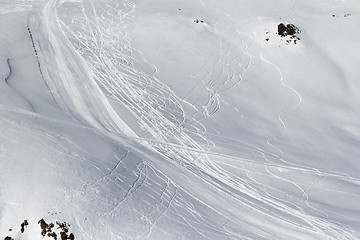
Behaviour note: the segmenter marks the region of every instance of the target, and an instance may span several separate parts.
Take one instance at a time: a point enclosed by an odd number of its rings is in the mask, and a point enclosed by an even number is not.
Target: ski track
[[[295,215],[306,222],[318,232],[327,229],[328,223],[305,214],[303,209],[297,207],[303,200],[308,208],[315,209],[308,204],[308,196],[305,190],[295,182],[276,175],[269,169],[265,167],[266,172],[271,176],[280,180],[294,185],[301,192],[301,197],[295,208],[300,210],[294,211],[294,206],[290,203],[273,197],[265,189],[263,184],[256,182],[251,183],[244,179],[238,179],[217,166],[210,160],[208,154],[201,154],[195,159],[189,151],[169,149],[163,143],[168,142],[197,149],[204,152],[202,146],[196,143],[183,128],[179,128],[182,124],[191,128],[198,129],[190,123],[195,119],[197,124],[203,118],[209,117],[217,112],[220,108],[221,97],[219,93],[227,90],[241,82],[241,71],[236,78],[228,72],[225,82],[218,84],[215,80],[225,72],[221,59],[227,59],[226,57],[232,50],[222,47],[222,41],[219,37],[220,51],[218,59],[210,68],[215,70],[205,73],[198,81],[205,85],[208,101],[199,109],[203,109],[203,117],[196,118],[196,112],[190,117],[185,116],[186,111],[182,106],[186,100],[177,98],[172,91],[158,80],[155,76],[157,69],[154,65],[150,67],[154,69],[151,74],[142,72],[134,68],[135,64],[132,56],[136,50],[131,48],[125,33],[121,41],[125,52],[119,62],[114,53],[117,52],[113,46],[107,46],[109,37],[117,39],[111,31],[103,33],[104,26],[112,26],[114,20],[106,23],[107,18],[98,15],[92,1],[88,1],[91,11],[85,11],[85,7],[82,3],[82,11],[84,23],[84,35],[74,34],[69,25],[62,21],[60,23],[64,31],[68,30],[69,39],[73,38],[86,48],[77,49],[89,64],[105,94],[117,102],[125,104],[126,108],[137,117],[142,127],[151,134],[160,145],[155,144],[153,147],[174,161],[178,161],[194,174],[214,185],[208,178],[210,175],[228,187],[233,188],[258,201],[282,212]],[[139,171],[138,176],[124,196],[107,215],[116,210],[123,202],[143,185],[146,180],[147,165],[143,162]],[[301,103],[301,96],[296,90],[285,84],[280,69],[261,56],[261,46],[259,52],[260,58],[279,72],[281,86],[285,87],[298,96],[299,100],[291,109],[285,109],[278,114],[278,119],[283,127],[282,137],[286,132],[286,126],[282,116],[288,111],[296,109]],[[109,15],[122,23],[135,9],[134,4],[125,4],[125,11],[117,11],[117,15]],[[267,144],[279,152],[278,160],[286,161],[282,159],[283,153],[270,142],[276,139],[268,138]],[[186,218],[182,218],[188,225],[205,238],[204,233],[198,231]],[[247,202],[247,197],[231,196],[242,203]],[[215,184],[222,191],[231,195],[231,191],[225,190],[223,186]],[[268,214],[264,208],[258,206],[253,209]],[[212,145],[201,134],[198,138],[206,140],[208,149]],[[305,188],[309,189],[319,176],[316,175],[314,180]],[[273,217],[281,221],[282,217],[273,213]],[[196,105],[201,98],[202,92],[198,99],[192,103]],[[335,233],[342,230],[334,226]],[[177,214],[181,216],[180,212],[174,207]],[[227,86],[231,79],[236,80]],[[165,113],[171,108],[170,114]],[[207,129],[202,126],[204,133]],[[251,63],[251,56],[247,68]],[[197,87],[196,85],[187,95]],[[260,187],[253,187],[254,183]],[[284,219],[284,223],[291,223]],[[248,207],[254,204],[249,202]],[[89,37],[85,33],[90,33]],[[87,54],[86,50],[91,50]],[[114,52],[110,56],[109,52]],[[198,111],[198,107],[193,107]]]
[[[108,4],[102,10],[90,0],[77,3],[81,8],[79,15],[68,19],[57,12],[61,5],[58,0],[50,0],[44,7],[44,11],[54,11],[58,27],[76,50],[90,68],[95,80],[112,106],[121,105],[137,120],[141,130],[136,134],[128,136],[124,131],[115,130],[114,134],[121,135],[151,147],[172,163],[176,163],[221,193],[223,198],[230,198],[246,209],[250,209],[260,215],[289,226],[327,238],[352,238],[352,230],[346,227],[326,220],[326,213],[310,205],[307,192],[315,185],[327,178],[334,178],[341,182],[350,182],[359,186],[360,180],[340,173],[330,173],[317,169],[292,163],[284,158],[284,154],[274,143],[277,138],[269,137],[266,143],[278,153],[269,152],[239,139],[235,139],[252,157],[244,158],[210,151],[216,145],[205,137],[207,130],[201,123],[202,119],[210,117],[221,109],[221,104],[227,104],[221,97],[221,93],[231,89],[244,81],[241,76],[252,63],[252,57],[246,53],[246,48],[239,52],[224,46],[221,37],[217,32],[217,22],[214,27],[219,43],[220,51],[216,61],[209,59],[194,77],[198,82],[181,100],[172,90],[156,78],[157,67],[144,59],[141,52],[132,48],[123,29],[135,8],[135,3],[124,1]],[[68,195],[68,203],[76,208],[72,200],[78,201],[89,194],[89,189],[100,189],[104,186],[111,184],[119,190],[119,194],[111,193],[114,201],[107,211],[99,215],[99,221],[114,239],[132,239],[131,235],[123,231],[114,232],[110,222],[114,214],[125,206],[140,215],[142,220],[146,221],[146,228],[137,236],[138,240],[150,237],[154,229],[173,237],[172,233],[158,226],[160,219],[178,216],[172,220],[190,228],[203,239],[211,239],[215,236],[231,239],[249,239],[244,234],[227,229],[229,224],[235,224],[245,232],[250,232],[260,239],[273,239],[277,237],[252,226],[246,222],[223,214],[182,187],[178,186],[173,180],[150,163],[142,159],[132,168],[128,167],[129,150],[121,157],[114,153],[115,164],[112,168],[100,159],[86,159],[81,156],[73,156],[57,142],[59,138],[65,143],[76,144],[62,135],[55,136],[44,128],[40,128],[43,134],[34,135],[50,149],[92,166],[100,175],[94,180],[82,180],[83,187]],[[280,69],[261,55],[262,43],[247,35],[247,40],[259,45],[259,58],[273,68],[279,73],[279,84],[295,94],[299,101],[292,106],[278,113],[278,120],[283,128],[280,137],[286,134],[287,129],[283,116],[288,112],[296,109],[302,102],[301,94],[286,83]],[[297,200],[282,199],[272,194],[269,189],[281,191],[271,184],[264,184],[255,178],[255,174],[261,174],[291,185],[296,188],[300,196]],[[187,199],[193,199],[220,215],[227,221],[222,224],[214,223],[204,217]],[[237,170],[246,173],[244,177],[234,175],[221,167],[215,157],[235,160],[244,165]],[[283,169],[305,175],[311,175],[312,179],[304,184],[300,184],[279,174]],[[36,53],[41,50],[41,42],[36,43],[28,25],[29,33],[38,62],[40,71],[50,92],[55,92],[57,88],[48,83],[42,73],[41,56]],[[143,202],[152,207],[148,211],[132,208],[131,199],[143,194],[149,198]],[[101,123],[97,127],[101,130],[108,130],[107,126],[114,124],[114,129],[118,129],[110,114],[103,119],[93,119]],[[204,90],[191,104],[188,98],[198,86],[205,86]],[[77,224],[84,235],[93,239],[86,231],[78,220]],[[308,214],[309,210],[319,212],[324,218]],[[223,60],[234,59],[233,65],[224,65]],[[259,155],[266,163],[260,163],[253,159]],[[120,33],[111,28],[114,26],[122,26]],[[9,60],[10,75],[4,80],[8,83],[11,74],[11,68]],[[62,96],[53,96],[54,100],[58,98],[69,101]],[[224,12],[224,18],[218,21],[224,21],[229,15]],[[152,69],[146,72],[141,70],[141,67]],[[306,223],[307,227],[301,225],[297,219]],[[141,137],[145,133],[149,133],[151,137]],[[134,55],[141,55],[140,60],[136,60]],[[87,151],[75,145],[82,152]],[[238,34],[246,35],[237,29]],[[199,1],[205,6],[206,1]],[[202,104],[204,98],[208,100]]]

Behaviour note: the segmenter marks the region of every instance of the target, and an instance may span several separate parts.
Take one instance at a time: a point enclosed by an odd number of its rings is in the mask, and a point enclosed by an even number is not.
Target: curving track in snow
[[[65,206],[75,210],[78,214],[72,215],[81,237],[85,239],[175,239],[180,237],[186,239],[290,239],[349,239],[359,237],[359,231],[329,218],[324,209],[316,207],[309,193],[325,191],[333,195],[338,192],[334,183],[350,188],[346,193],[359,197],[357,189],[360,183],[358,178],[291,163],[274,143],[276,137],[265,134],[264,140],[260,143],[210,133],[206,125],[226,108],[236,112],[242,111],[231,100],[231,91],[240,86],[246,91],[251,87],[243,84],[266,73],[273,77],[272,84],[298,99],[291,106],[279,104],[272,120],[281,125],[279,139],[287,133],[283,115],[301,104],[301,95],[285,83],[281,70],[262,56],[262,43],[236,28],[224,33],[220,28],[226,25],[229,14],[225,13],[213,25],[205,27],[217,41],[218,52],[205,61],[202,67],[190,77],[196,83],[181,97],[158,77],[159,67],[146,60],[141,51],[132,48],[125,27],[136,10],[136,4],[129,1],[78,1],[50,0],[35,4],[33,14],[29,17],[28,28],[42,75],[53,97],[62,110],[78,124],[110,141],[111,147],[110,162],[73,143],[70,132],[55,133],[40,126],[45,120],[38,116],[31,116],[38,124],[25,121],[22,131],[32,133],[47,149],[69,157],[70,162],[78,162],[81,168],[76,169],[81,173],[85,169],[94,175],[80,175],[77,186],[65,192]],[[15,126],[18,121],[11,117],[12,111],[4,110],[2,123]],[[245,46],[240,48],[232,42],[240,36]],[[29,117],[26,113],[15,111],[15,115],[25,119]],[[45,160],[42,164],[59,167],[58,163]],[[39,133],[30,131],[34,125],[40,129]],[[200,0],[200,4],[205,8],[210,4]],[[216,148],[224,141],[225,148]],[[91,217],[84,218],[84,211]]]

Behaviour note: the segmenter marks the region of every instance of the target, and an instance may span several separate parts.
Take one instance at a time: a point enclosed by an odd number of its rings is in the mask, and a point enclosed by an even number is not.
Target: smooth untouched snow
[[[360,21],[360,6],[356,0],[246,1],[185,0],[181,1],[153,0],[116,1],[112,0],[1,0],[0,8],[0,239],[32,240],[45,239],[105,239],[360,239],[360,165],[357,161],[360,154],[360,98],[359,67],[360,33],[356,30]],[[281,23],[295,25],[299,30],[295,37],[277,35],[277,26]],[[40,227],[44,222],[55,226]]]

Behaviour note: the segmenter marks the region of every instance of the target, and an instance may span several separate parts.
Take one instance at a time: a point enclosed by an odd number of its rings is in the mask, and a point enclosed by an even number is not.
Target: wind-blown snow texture
[[[71,232],[78,239],[360,239],[360,121],[360,70],[360,33],[357,29],[360,22],[360,6],[356,0],[296,0],[291,1],[241,0],[184,0],[180,1],[158,0],[1,0],[0,8],[0,239],[54,239],[54,234],[60,239],[61,226],[68,226],[68,240]],[[277,26],[281,23],[295,25],[300,31],[295,38],[277,35]],[[56,225],[42,234],[41,220]]]

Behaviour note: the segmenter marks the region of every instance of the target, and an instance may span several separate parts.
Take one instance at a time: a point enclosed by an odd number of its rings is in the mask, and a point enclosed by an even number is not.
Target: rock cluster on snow
[[[70,225],[69,224],[65,222],[61,222],[57,221],[56,223],[56,228],[54,231],[53,229],[55,226],[55,224],[51,222],[47,223],[44,219],[42,219],[38,221],[39,226],[40,224],[42,238],[43,237],[47,237],[52,238],[55,240],[57,240],[59,236],[60,238],[58,239],[65,240],[74,240],[75,238],[74,234],[69,232]],[[20,232],[23,233],[25,232],[26,228],[29,224],[28,220],[24,220],[20,227]],[[9,236],[8,236],[3,239],[5,240],[15,240],[15,239]],[[10,227],[9,232],[13,231]]]
[[[57,227],[57,229],[60,229],[61,230],[59,234],[61,238],[61,240],[74,240],[75,238],[74,234],[73,233],[69,233],[69,229],[70,225],[65,222],[62,223],[57,221],[56,223]],[[53,237],[54,240],[57,240],[57,236],[59,236],[51,229],[55,226],[54,223],[46,223],[44,219],[42,219],[37,223],[41,225],[40,226],[42,230],[41,234],[44,236]]]
[[[289,39],[286,40],[287,43],[291,43],[293,39],[294,44],[296,44],[299,39],[300,41],[300,38],[296,35],[301,32],[300,31],[295,25],[291,24],[289,24],[285,25],[284,23],[280,23],[278,26],[278,30],[277,34],[281,36],[281,37],[285,37],[289,36]]]

